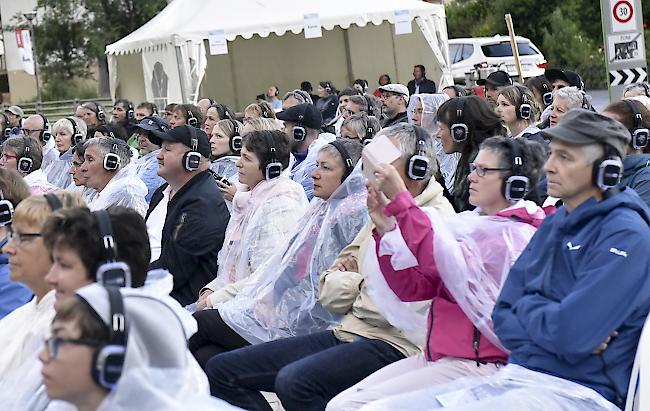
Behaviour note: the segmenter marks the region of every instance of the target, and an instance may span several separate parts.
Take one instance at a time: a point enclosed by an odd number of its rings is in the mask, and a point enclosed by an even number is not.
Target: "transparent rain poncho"
[[[434,234],[433,254],[438,272],[444,284],[465,314],[485,337],[502,350],[508,352],[501,344],[494,331],[491,315],[497,298],[510,269],[537,230],[533,225],[504,217],[480,215],[477,211],[470,211],[450,216],[442,216],[433,208],[421,207],[431,221]],[[414,335],[420,342],[426,330],[427,312],[411,309],[409,303],[401,302],[390,289],[382,275],[374,275],[366,281],[375,301],[382,301],[378,308],[393,325],[404,332],[409,336]],[[543,210],[530,201],[520,201],[509,209],[526,207],[527,213],[542,220],[545,215]]]
[[[321,133],[317,139],[313,141],[309,147],[307,157],[301,162],[293,168],[291,170],[291,179],[296,182],[302,185],[309,201],[313,198],[313,180],[310,173],[315,169],[318,153],[322,147],[336,139],[336,135],[329,133]]]
[[[621,411],[618,407],[608,401],[597,392],[585,386],[547,374],[536,372],[514,364],[508,364],[492,375],[483,377],[465,377],[446,384],[435,385],[429,388],[390,397],[365,405],[360,411],[414,411],[440,409],[452,411],[479,411],[488,410],[513,411]]]
[[[417,101],[421,102],[423,109],[421,121],[421,127],[424,128],[433,139],[434,146],[441,173],[445,182],[445,186],[450,193],[453,193],[455,174],[458,162],[460,158],[460,153],[446,154],[443,149],[442,144],[436,136],[439,127],[438,124],[437,109],[446,101],[450,98],[445,94],[415,94],[410,98],[407,112],[410,124],[414,124],[413,117]]]
[[[147,188],[147,192],[145,199],[148,203],[156,189],[165,183],[165,180],[157,174],[159,165],[158,164],[157,156],[161,149],[158,149],[147,154],[133,161],[133,164],[136,170],[136,175],[140,178]]]
[[[72,164],[72,149],[70,149],[64,153],[57,159],[51,162],[47,167],[43,168],[45,174],[46,174],[48,182],[62,189],[66,189],[72,182],[72,177],[69,172]]]
[[[218,271],[217,276],[207,287],[217,292],[223,286],[245,279],[284,244],[302,216],[307,209],[308,204],[304,191],[300,185],[290,179],[285,174],[271,180],[263,180],[250,191],[238,191],[233,200],[233,207],[230,220],[227,227],[223,246],[218,255]]]
[[[147,187],[137,175],[135,166],[131,163],[118,171],[101,192],[97,193],[93,198],[88,200],[90,210],[94,211],[102,209],[106,209],[112,206],[123,206],[132,209],[144,217],[148,209],[148,205],[145,199],[147,192]]]
[[[126,355],[123,372],[116,386],[99,406],[98,410],[124,411],[133,409],[152,410],[156,409],[173,410],[199,409],[204,410],[232,410],[239,409],[206,394],[197,394],[187,345],[187,340],[197,331],[197,325],[192,316],[170,297],[160,296],[145,289],[122,288],[126,322],[128,327],[128,335]],[[110,314],[110,306],[106,289],[97,283],[78,289],[76,294],[86,301],[108,325]]]
[[[236,162],[241,158],[238,156],[225,156],[217,159],[212,162],[210,169],[217,174],[217,175],[226,179],[232,183],[233,182],[238,181],[238,170],[236,166]]]
[[[234,330],[252,344],[321,331],[338,323],[340,317],[323,308],[318,301],[319,291],[319,277],[334,261],[342,249],[352,242],[367,220],[365,180],[359,166],[353,172],[335,191],[327,201],[316,197],[312,201],[309,209],[298,223],[288,242],[254,272],[236,297],[216,307],[224,321]]]

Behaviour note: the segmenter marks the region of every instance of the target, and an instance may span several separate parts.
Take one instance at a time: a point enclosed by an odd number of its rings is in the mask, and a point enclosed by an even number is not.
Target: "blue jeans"
[[[205,369],[216,396],[247,410],[272,410],[259,391],[275,392],[287,411],[298,410],[323,410],[330,399],[384,366],[404,358],[403,354],[384,341],[361,338],[351,343],[345,343],[338,340],[331,330],[309,335],[284,339],[247,347],[217,355],[208,361]]]

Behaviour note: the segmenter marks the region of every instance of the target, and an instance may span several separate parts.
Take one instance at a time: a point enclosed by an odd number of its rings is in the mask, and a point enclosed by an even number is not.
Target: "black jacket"
[[[395,117],[391,118],[385,118],[382,122],[382,128],[384,128],[392,126],[397,124],[401,122],[408,123],[408,116],[406,111],[404,112],[398,113]]]
[[[217,255],[222,246],[230,215],[223,198],[213,179],[211,171],[207,170],[198,174],[183,186],[169,201],[161,241],[161,253],[160,258],[150,264],[150,269],[162,268],[170,271],[174,280],[174,286],[170,295],[182,305],[186,305],[196,301],[201,288],[215,278],[217,271]],[[163,192],[169,184],[163,184],[152,195],[146,219],[163,198]]]
[[[419,94],[435,94],[437,89],[434,81],[424,78],[419,85]],[[416,83],[414,79],[410,81],[407,85],[410,95],[416,94],[415,91],[416,87]]]

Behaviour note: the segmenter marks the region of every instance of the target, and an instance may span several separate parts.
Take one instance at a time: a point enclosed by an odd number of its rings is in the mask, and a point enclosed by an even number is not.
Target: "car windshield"
[[[483,53],[486,57],[504,57],[513,56],[512,48],[510,42],[501,42],[503,43],[485,45],[481,46]],[[520,56],[535,55],[540,53],[529,43],[519,42],[517,44]]]

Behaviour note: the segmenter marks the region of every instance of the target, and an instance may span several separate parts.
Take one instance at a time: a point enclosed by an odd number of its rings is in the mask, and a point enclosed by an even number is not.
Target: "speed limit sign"
[[[635,9],[634,4],[634,0],[610,0],[610,4],[612,27],[612,32],[616,33],[619,32],[624,32],[635,31],[638,29]]]

